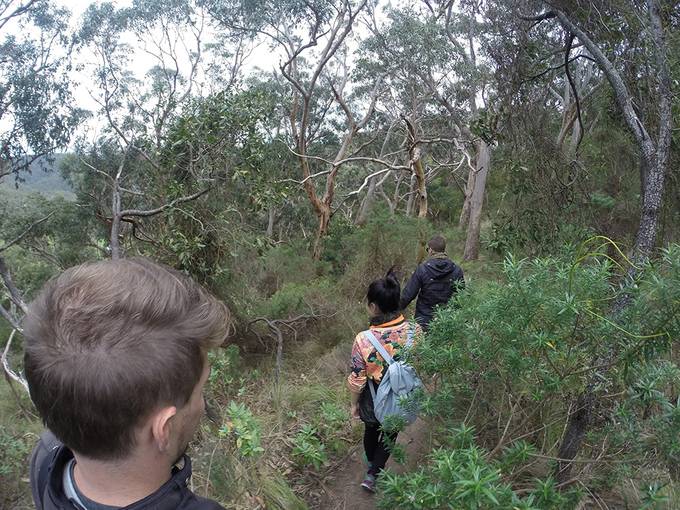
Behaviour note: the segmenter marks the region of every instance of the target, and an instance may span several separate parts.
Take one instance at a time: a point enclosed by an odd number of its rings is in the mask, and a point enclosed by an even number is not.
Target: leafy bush
[[[644,487],[644,493],[642,499],[642,504],[639,510],[656,510],[662,508],[664,504],[669,502],[669,497],[662,493],[664,487],[660,484],[655,482]]]
[[[312,466],[318,471],[328,460],[325,450],[325,445],[322,443],[317,434],[317,429],[310,425],[305,425],[299,433],[294,437],[294,446],[292,451],[293,457],[297,459],[302,466]]]
[[[294,314],[305,313],[309,314],[311,309],[323,306],[323,298],[328,302],[328,297],[332,295],[332,287],[329,281],[324,279],[313,280],[303,284],[292,283],[286,284],[274,294],[265,306],[263,310],[263,315],[273,318],[285,318]]]
[[[587,441],[595,450],[581,452],[587,457],[602,453],[618,456],[615,466],[599,466],[589,475],[610,487],[623,473],[645,479],[658,470],[658,458],[664,459],[671,478],[680,477],[680,443],[676,432],[680,430],[679,371],[671,355],[680,336],[680,247],[674,246],[663,252],[660,261],[640,267],[635,285],[624,288],[618,283],[627,268],[605,254],[605,241],[594,239],[573,252],[570,258],[517,259],[509,255],[502,264],[503,280],[469,287],[446,308],[440,309],[417,353],[420,374],[435,376],[437,390],[424,399],[423,409],[450,424],[459,423],[464,414],[477,431],[476,442],[495,452],[470,465],[469,456],[481,451],[439,453],[433,459],[435,467],[446,460],[458,474],[476,472],[475,505],[495,505],[480,487],[500,487],[501,480],[521,472],[539,454],[555,458],[569,412],[566,402],[573,401],[591,384],[599,397],[596,402],[597,421],[592,426]],[[425,478],[412,486],[432,486],[432,498],[442,498],[446,477],[433,467],[421,473]],[[552,494],[554,483],[546,478],[534,494],[533,505],[542,508],[557,497]],[[628,305],[618,315],[611,312],[616,299],[627,299]],[[458,497],[462,479],[445,490],[446,497]],[[502,489],[495,497],[509,504],[512,498]],[[396,501],[404,495],[388,484]],[[545,468],[554,470],[554,463],[548,462]]]
[[[320,411],[316,416],[315,422],[315,426],[324,441],[333,451],[338,452],[342,450],[345,445],[338,433],[343,431],[347,425],[349,418],[348,414],[345,409],[332,402],[321,402]]]
[[[28,470],[30,455],[42,429],[42,423],[36,419],[30,419],[23,413],[15,395],[10,388],[7,382],[3,380],[0,385],[0,508],[32,508],[30,489],[25,480]],[[31,409],[31,404],[28,394],[21,392],[19,387],[15,386],[21,400],[21,406],[25,409]]]
[[[4,430],[0,430],[0,481],[5,478],[9,480],[14,478],[17,474],[25,471],[26,461],[33,447],[36,440],[34,437],[24,435],[21,436],[13,434],[9,431]]]
[[[245,457],[252,457],[261,454],[264,450],[261,446],[261,429],[259,423],[254,417],[252,413],[244,404],[238,403],[231,401],[226,412],[227,418],[225,423],[219,431],[220,437],[232,437],[237,450],[239,454]]]
[[[407,274],[414,268],[420,254],[424,255],[424,246],[433,232],[432,225],[414,218],[395,217],[384,211],[377,210],[363,228],[354,230],[352,235],[343,240],[337,259],[343,262],[336,270],[343,275],[340,279],[341,287],[345,294],[355,299],[364,297],[368,284],[375,278],[382,277],[389,268],[395,265]]]
[[[533,488],[526,496],[522,496],[513,491],[510,485],[502,480],[502,466],[508,469],[521,460],[521,455],[508,465],[508,459],[503,462],[489,461],[488,452],[474,444],[470,429],[464,427],[455,431],[450,441],[457,446],[453,448],[440,448],[430,453],[428,465],[414,472],[398,476],[386,470],[379,479],[381,494],[378,508],[408,510],[449,508],[484,509],[539,509],[544,510],[573,508],[574,498],[559,492],[552,479],[536,480]]]
[[[208,381],[209,390],[212,395],[225,399],[239,394],[242,390],[245,383],[245,379],[238,347],[232,344],[218,350],[209,352],[208,357],[211,369]]]
[[[297,245],[282,245],[273,247],[265,252],[258,260],[259,270],[259,286],[263,288],[268,297],[287,284],[303,284],[325,273],[326,266],[322,263],[311,260],[307,249]]]

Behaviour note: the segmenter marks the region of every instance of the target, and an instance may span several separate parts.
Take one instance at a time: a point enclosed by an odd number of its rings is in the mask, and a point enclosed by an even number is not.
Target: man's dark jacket
[[[68,499],[63,490],[63,472],[68,462],[73,456],[72,452],[65,446],[50,432],[46,431],[42,435],[33,453],[30,468],[30,479],[34,502],[38,510],[81,510],[79,506]],[[143,499],[123,508],[127,510],[224,510],[224,508],[215,502],[194,495],[187,486],[187,482],[191,475],[191,461],[185,454],[183,468],[173,468],[172,478],[152,494]]]
[[[453,262],[444,254],[437,254],[419,265],[404,289],[402,293],[400,305],[401,309],[405,309],[412,300],[417,296],[415,315],[416,321],[422,326],[426,328],[434,316],[434,308],[438,305],[447,303],[457,290],[464,288],[465,283],[462,269]]]

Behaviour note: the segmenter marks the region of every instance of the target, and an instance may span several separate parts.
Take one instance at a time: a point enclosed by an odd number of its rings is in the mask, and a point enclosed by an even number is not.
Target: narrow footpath
[[[369,493],[359,486],[364,477],[363,448],[361,444],[354,445],[344,462],[324,478],[323,485],[325,496],[317,507],[309,507],[318,510],[375,510],[375,495]],[[406,463],[400,466],[390,458],[386,467],[398,473],[415,469],[429,451],[430,439],[430,430],[425,422],[419,419],[398,436],[397,442],[405,447],[406,453]]]

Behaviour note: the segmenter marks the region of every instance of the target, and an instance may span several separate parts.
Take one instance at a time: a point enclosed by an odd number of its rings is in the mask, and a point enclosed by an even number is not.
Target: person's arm
[[[360,419],[359,406],[359,398],[360,394],[351,392],[350,416],[353,419]]]
[[[421,286],[420,271],[420,266],[414,272],[402,293],[400,301],[400,309],[403,310],[413,301],[418,294],[420,290]]]
[[[454,293],[465,288],[465,284],[464,273],[462,269],[458,265],[455,277],[454,286],[455,284]]]
[[[367,381],[366,372],[366,363],[362,355],[359,343],[361,335],[357,335],[353,345],[351,359],[351,370],[347,380],[347,384],[351,394],[350,411],[350,418],[359,419],[359,408],[358,404],[360,395]]]

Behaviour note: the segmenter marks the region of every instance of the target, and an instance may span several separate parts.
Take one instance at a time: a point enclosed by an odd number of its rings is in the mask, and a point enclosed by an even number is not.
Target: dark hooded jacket
[[[70,500],[63,491],[63,473],[66,466],[74,454],[65,446],[50,432],[46,431],[42,435],[33,453],[30,468],[30,480],[34,502],[38,510],[83,510],[78,504]],[[187,482],[191,476],[191,461],[185,454],[183,468],[173,468],[172,477],[154,493],[131,505],[124,507],[124,510],[224,510],[224,508],[215,502],[194,495],[187,486]]]
[[[414,298],[418,296],[415,312],[416,321],[425,329],[433,318],[435,306],[447,303],[456,292],[465,286],[463,270],[442,252],[420,264],[403,290],[400,303],[401,309],[405,309]]]

